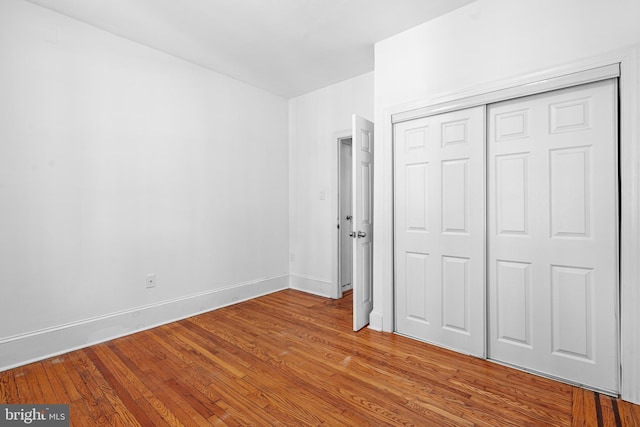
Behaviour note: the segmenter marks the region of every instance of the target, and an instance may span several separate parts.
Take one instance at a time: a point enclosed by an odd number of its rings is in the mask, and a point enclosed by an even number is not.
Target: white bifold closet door
[[[395,154],[395,253],[396,275],[396,331],[429,342],[466,353],[484,357],[485,343],[485,194],[484,162],[485,107],[477,107],[396,124],[394,128]]]
[[[619,372],[618,311],[618,255],[617,84],[614,79],[488,105],[488,186],[489,358],[605,391],[617,393]]]

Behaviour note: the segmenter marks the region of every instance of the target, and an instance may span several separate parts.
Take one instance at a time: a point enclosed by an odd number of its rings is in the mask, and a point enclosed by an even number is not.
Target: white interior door
[[[373,166],[374,130],[373,123],[353,114],[352,125],[352,180],[353,188],[352,193],[353,231],[354,235],[352,276],[353,280],[353,303],[354,331],[360,330],[369,323],[369,316],[373,308],[372,287],[372,259],[373,255],[372,246],[373,218]]]
[[[618,392],[618,224],[616,80],[607,80],[590,84],[494,104],[488,107],[489,127],[489,203],[488,233],[489,251],[489,358],[609,392]]]
[[[396,124],[394,128],[395,154],[395,215],[396,331],[432,343],[466,353],[485,357],[485,194],[484,161],[485,110],[482,106]]]

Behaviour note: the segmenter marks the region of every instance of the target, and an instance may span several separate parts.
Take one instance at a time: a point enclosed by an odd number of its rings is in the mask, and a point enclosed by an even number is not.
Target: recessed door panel
[[[516,154],[496,156],[495,163],[495,169],[496,183],[495,188],[496,196],[495,215],[498,234],[508,234],[527,235],[529,228],[529,201],[528,188],[529,184],[528,163],[528,153],[520,153]]]
[[[511,344],[530,347],[531,343],[531,271],[529,263],[498,260],[496,266],[496,291],[497,339]]]
[[[551,284],[552,290],[552,327],[553,331],[552,346],[554,354],[580,358],[589,361],[593,361],[593,354],[594,334],[593,326],[595,310],[593,308],[592,288],[593,284],[593,270],[578,267],[552,266]]]
[[[418,128],[407,131],[406,136],[406,140],[405,144],[406,148],[405,151],[408,153],[412,151],[417,151],[426,149],[427,145],[428,128]]]
[[[441,135],[442,147],[444,147],[455,144],[463,144],[468,143],[468,122],[469,121],[466,119],[447,122],[441,124]]]
[[[371,226],[372,206],[372,189],[371,185],[372,181],[372,162],[367,160],[359,163],[358,168],[360,176],[359,182],[361,183],[361,192],[359,196],[360,207],[359,208],[362,213],[360,220],[361,223]]]
[[[469,318],[468,311],[470,302],[469,299],[469,259],[459,257],[443,256],[442,259],[442,322],[443,327],[454,332],[465,334],[469,334]]]
[[[361,244],[362,246],[360,253],[360,260],[359,264],[361,276],[364,283],[371,283],[372,279],[371,275],[372,271],[372,245],[370,240]],[[372,301],[372,291],[371,286],[364,286],[358,296],[361,305],[369,305]]]
[[[428,187],[429,163],[420,163],[406,166],[405,174],[406,178],[406,190],[407,194],[406,201],[406,224],[407,230],[418,231],[427,231],[429,222],[428,215]]]
[[[590,183],[592,174],[591,167],[591,146],[577,148],[561,149],[554,149],[550,151],[550,181],[551,203],[551,221],[552,237],[589,237],[590,233],[591,189]]]
[[[528,118],[529,112],[527,108],[522,110],[506,110],[494,116],[493,121],[494,125],[493,130],[495,134],[495,140],[499,142],[522,138],[526,138],[528,135]]]
[[[427,283],[428,269],[428,254],[414,253],[405,253],[406,257],[405,259],[406,287],[405,298],[402,302],[407,317],[411,318],[416,321],[428,323],[426,294],[427,295],[425,284]]]
[[[469,159],[455,159],[451,160],[443,161],[441,165],[442,201],[442,233],[468,233],[469,199],[469,192],[468,171]]]
[[[567,101],[549,104],[550,123],[549,125],[551,133],[575,131],[590,128],[590,108],[591,96],[581,99],[572,99]]]

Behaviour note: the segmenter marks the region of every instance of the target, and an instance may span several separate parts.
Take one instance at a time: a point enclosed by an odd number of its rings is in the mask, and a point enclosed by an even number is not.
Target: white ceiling
[[[28,0],[34,3],[126,38],[159,50],[285,97],[297,96],[372,70],[374,66],[374,43],[470,3],[475,0],[122,0]]]

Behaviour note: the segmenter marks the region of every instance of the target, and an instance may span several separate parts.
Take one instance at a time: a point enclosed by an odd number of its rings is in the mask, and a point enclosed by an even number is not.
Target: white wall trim
[[[640,82],[639,45],[596,57],[576,61],[548,70],[539,71],[526,75],[497,81],[458,91],[442,94],[426,100],[388,107],[383,110],[382,137],[383,162],[382,167],[383,184],[379,189],[382,193],[382,216],[378,230],[381,231],[382,247],[374,263],[382,263],[375,270],[376,295],[382,296],[382,302],[374,302],[374,312],[383,319],[376,324],[382,325],[382,330],[389,332],[395,329],[394,321],[393,200],[393,132],[392,117],[397,114],[422,108],[427,109],[442,104],[529,84],[534,84],[546,79],[564,76],[614,64],[620,64],[620,125],[622,194],[621,269],[621,367],[622,371],[621,396],[624,400],[640,404],[640,350],[640,261],[640,143],[639,118]],[[460,108],[466,107],[462,102]]]
[[[372,311],[370,314],[370,322],[368,328],[377,331],[383,331],[383,314],[380,312],[376,311]]]
[[[634,51],[638,49],[637,45],[594,57],[584,58],[551,68],[534,71],[528,74],[515,76],[448,92],[444,92],[425,99],[388,106],[385,112],[391,115],[398,115],[425,108],[429,109],[435,106],[458,102],[458,109],[469,108],[468,104],[463,102],[468,99],[476,105],[474,97],[484,96],[504,91],[509,91],[515,88],[529,86],[544,86],[545,80],[558,79],[577,73],[584,73],[597,68],[606,67],[629,60]],[[496,102],[496,99],[505,99],[496,95],[494,100],[484,102]],[[585,82],[594,81],[588,78]]]
[[[288,275],[280,275],[272,277],[241,283],[223,288],[182,297],[65,324],[0,339],[0,372],[20,366],[117,338],[166,324],[288,288]]]
[[[340,270],[339,266],[340,262],[340,255],[339,246],[340,242],[339,237],[340,230],[336,226],[340,221],[340,197],[339,172],[340,152],[339,148],[340,140],[352,137],[352,130],[348,129],[333,133],[330,142],[333,146],[332,150],[335,150],[334,159],[331,166],[331,187],[335,190],[335,194],[332,200],[332,205],[331,210],[336,214],[332,219],[332,226],[335,231],[332,237],[331,249],[332,269],[332,281],[333,289],[331,294],[331,298],[338,299],[342,297],[342,291],[340,283]]]
[[[620,73],[619,63],[615,63],[585,70],[561,75],[553,74],[549,76],[544,74],[535,76],[542,79],[534,82],[528,82],[489,92],[485,92],[477,95],[431,105],[425,107],[399,113],[392,116],[393,124],[413,119],[469,108],[540,93],[589,83],[607,79],[619,77]]]
[[[302,275],[294,274],[289,275],[289,287],[293,289],[324,297],[328,298],[332,298],[334,290],[333,282],[329,280]]]
[[[629,50],[620,59],[621,68],[620,89],[620,160],[621,182],[621,252],[620,256],[621,266],[620,276],[621,290],[621,396],[624,400],[640,404],[640,330],[640,174],[640,63],[640,46]]]
[[[382,215],[375,224],[374,241],[374,305],[373,312],[381,318],[381,330],[385,332],[395,332],[395,311],[394,286],[395,282],[394,261],[394,236],[393,232],[394,224],[394,196],[393,192],[394,178],[393,165],[394,161],[393,148],[393,130],[392,115],[410,109],[421,108],[413,104],[385,108],[383,112],[382,134],[383,138],[381,150],[384,155],[376,157],[379,159],[376,167],[382,170],[383,177],[381,186],[379,187],[383,194],[377,199],[382,201]],[[381,291],[376,293],[377,283],[380,283]],[[381,244],[376,245],[375,238],[381,239]],[[375,298],[376,294],[381,295],[380,299]],[[377,259],[376,255],[382,258],[381,262]],[[374,204],[376,198],[374,192]]]

